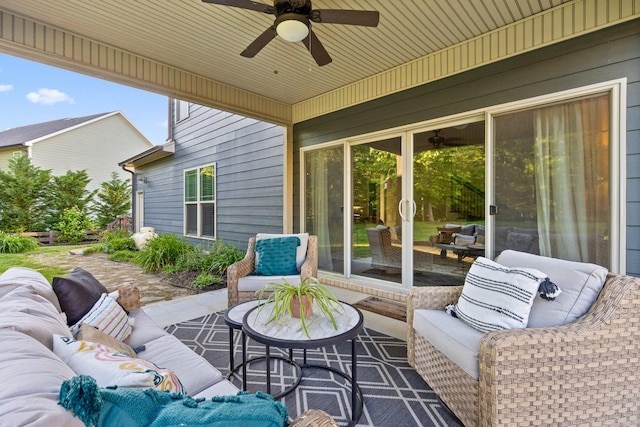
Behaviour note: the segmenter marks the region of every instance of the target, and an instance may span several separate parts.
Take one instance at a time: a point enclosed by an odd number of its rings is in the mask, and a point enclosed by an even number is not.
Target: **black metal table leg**
[[[266,363],[266,380],[267,394],[271,394],[271,382],[270,361],[270,346],[266,344],[265,348],[266,354],[265,353]]]
[[[247,358],[246,339],[246,335],[244,331],[243,330],[241,334],[242,346],[242,356],[243,360],[242,369],[242,389],[243,391],[247,391]]]

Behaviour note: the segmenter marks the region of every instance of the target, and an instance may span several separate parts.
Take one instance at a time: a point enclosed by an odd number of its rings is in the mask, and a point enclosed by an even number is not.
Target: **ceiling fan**
[[[206,3],[229,6],[266,13],[275,16],[274,24],[257,37],[240,55],[247,57],[253,57],[278,35],[286,41],[295,42],[302,41],[320,67],[333,61],[313,31],[311,23],[321,23],[354,25],[376,27],[379,21],[379,12],[375,11],[324,9],[313,10],[311,0],[273,0],[273,6],[256,1],[246,0],[201,0]]]
[[[451,137],[447,138],[439,135],[442,129],[436,129],[432,131],[434,132],[434,136],[428,137],[428,141],[436,148],[442,145],[448,145],[455,146],[464,145],[459,143],[453,143],[453,141],[457,141],[462,140],[462,138],[456,137],[451,138]]]

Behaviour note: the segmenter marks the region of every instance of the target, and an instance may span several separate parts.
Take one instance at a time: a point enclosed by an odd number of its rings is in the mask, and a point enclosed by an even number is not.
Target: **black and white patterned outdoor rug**
[[[406,342],[365,328],[358,337],[357,346],[358,364],[357,377],[364,399],[363,413],[356,426],[392,427],[412,427],[427,426],[458,427],[462,425],[443,406],[433,391],[406,361]],[[331,414],[341,427],[347,425],[351,415],[351,384],[341,377],[325,370],[305,369],[301,383],[294,391],[281,399],[293,418],[308,409],[321,409]],[[229,330],[220,312],[166,327],[167,331],[175,336],[197,353],[201,355],[226,376],[229,372]],[[329,365],[351,375],[351,344],[349,340],[343,344],[307,351],[307,363]],[[289,364],[277,361],[271,367],[272,394],[278,393],[294,381],[294,372]],[[247,378],[249,392],[265,391],[265,362],[257,361],[248,365]],[[264,346],[248,339],[248,358],[264,356]],[[239,331],[235,331],[235,363],[241,362],[241,343]],[[241,377],[235,375],[230,380],[241,389]],[[272,348],[271,354],[285,357],[289,354]],[[302,361],[302,350],[295,350],[294,359]]]

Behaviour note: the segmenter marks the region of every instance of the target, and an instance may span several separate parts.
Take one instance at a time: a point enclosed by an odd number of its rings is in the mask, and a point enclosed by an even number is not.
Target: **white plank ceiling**
[[[313,9],[341,9],[376,10],[380,12],[380,25],[376,28],[331,24],[314,24],[313,29],[333,59],[332,63],[319,68],[301,42],[293,44],[276,38],[253,59],[241,57],[240,52],[273,23],[273,16],[253,11],[204,3],[199,0],[0,0],[1,9],[46,25],[80,35],[84,38],[123,49],[140,56],[177,67],[218,82],[288,104],[295,104],[356,82],[568,2],[566,0],[313,0]]]

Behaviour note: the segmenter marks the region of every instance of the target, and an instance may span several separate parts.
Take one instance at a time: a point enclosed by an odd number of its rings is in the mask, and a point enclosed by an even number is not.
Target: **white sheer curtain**
[[[534,127],[535,137],[534,152],[538,230],[541,255],[557,257],[570,260],[596,262],[603,255],[596,252],[604,250],[598,244],[602,220],[598,203],[602,182],[609,179],[602,169],[602,155],[607,159],[608,135],[608,110],[605,105],[608,98],[604,96],[539,109],[534,112]]]
[[[331,252],[331,248],[329,222],[329,195],[328,182],[329,174],[327,158],[323,150],[312,153],[308,153],[307,170],[308,188],[312,189],[309,196],[313,211],[310,233],[318,235],[318,264],[322,268],[333,272],[333,262]]]

